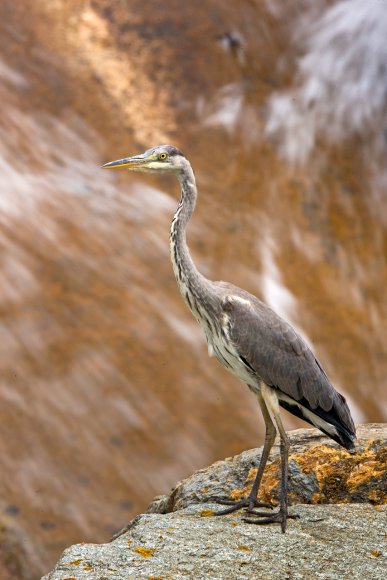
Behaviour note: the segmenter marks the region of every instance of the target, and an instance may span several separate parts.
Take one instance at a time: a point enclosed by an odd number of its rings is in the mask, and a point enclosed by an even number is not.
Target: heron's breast
[[[207,340],[209,355],[217,358],[225,368],[235,376],[247,384],[252,388],[258,387],[259,383],[256,376],[240,357],[228,337],[224,332],[208,332],[208,329],[204,328]]]

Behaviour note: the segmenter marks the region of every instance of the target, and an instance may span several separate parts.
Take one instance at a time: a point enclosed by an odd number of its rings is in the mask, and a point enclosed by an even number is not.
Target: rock
[[[289,433],[291,444],[289,462],[289,503],[339,503],[370,502],[376,504],[387,503],[387,426],[383,424],[370,424],[357,426],[357,446],[355,452],[350,453],[328,438],[323,436],[317,429],[300,429]],[[207,468],[198,471],[191,476],[177,484],[170,494],[155,498],[147,510],[148,513],[166,513],[184,508],[195,503],[205,503],[215,496],[231,497],[236,500],[247,494],[254,479],[261,455],[262,448],[245,451],[234,457],[219,461]],[[279,445],[277,440],[266,468],[259,496],[264,501],[277,503],[279,494]]]
[[[201,470],[179,483],[169,495],[156,498],[148,508],[148,512],[135,518],[118,538],[106,545],[80,544],[67,549],[54,569],[44,580],[166,579],[178,580],[187,578],[226,579],[345,578],[375,580],[386,576],[387,568],[386,530],[387,493],[387,425],[372,424],[358,427],[359,445],[354,453],[350,454],[314,430],[304,429],[290,433],[292,443],[290,496],[292,505],[291,513],[299,515],[299,519],[289,520],[286,534],[282,534],[279,526],[257,526],[244,523],[240,512],[221,517],[212,515],[218,506],[210,501],[211,496],[220,495],[238,498],[247,493],[262,450],[250,450]],[[278,447],[273,453],[261,497],[275,503],[278,493]]]
[[[260,578],[282,579],[289,578],[383,578],[386,572],[385,533],[386,509],[378,511],[372,506],[365,504],[334,506],[298,506],[297,513],[301,516],[300,520],[292,521],[286,534],[282,534],[278,526],[254,526],[242,523],[240,515],[217,517],[201,517],[202,510],[215,508],[213,504],[194,506],[167,515],[145,514],[135,519],[129,531],[111,543],[101,545],[85,544],[76,545],[66,550],[53,572],[45,580],[93,579],[100,580],[110,578],[117,580],[205,578],[217,580],[221,579]]]

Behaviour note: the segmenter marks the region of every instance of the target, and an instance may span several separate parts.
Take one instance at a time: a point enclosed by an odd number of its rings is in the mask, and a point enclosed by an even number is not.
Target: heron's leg
[[[266,428],[264,445],[257,473],[251,490],[247,498],[238,501],[234,500],[218,498],[211,498],[219,504],[229,505],[230,507],[215,513],[215,515],[224,515],[245,507],[250,511],[255,507],[266,507],[271,508],[272,506],[267,503],[257,501],[257,497],[262,478],[267,461],[276,436],[276,429],[262,395],[258,392],[257,396],[265,422]]]
[[[268,458],[276,436],[276,429],[264,400],[260,392],[257,396],[265,423],[266,428],[264,445],[256,477],[249,495],[249,509],[251,510],[255,505],[259,489]]]
[[[274,391],[269,387],[262,385],[262,396],[267,407],[272,414],[276,423],[280,436],[281,475],[281,487],[280,508],[277,513],[257,512],[251,512],[260,519],[245,518],[244,521],[248,523],[261,524],[266,524],[278,522],[281,523],[281,527],[283,534],[285,531],[287,518],[293,518],[298,516],[288,516],[287,505],[287,490],[288,468],[289,441],[280,416],[278,399]]]
[[[280,508],[280,512],[282,516],[281,521],[281,529],[284,534],[286,527],[286,520],[288,515],[287,510],[288,507],[287,502],[287,493],[288,471],[289,440],[283,426],[279,412],[279,408],[274,416],[280,435],[281,442],[280,443],[281,467],[281,487]]]

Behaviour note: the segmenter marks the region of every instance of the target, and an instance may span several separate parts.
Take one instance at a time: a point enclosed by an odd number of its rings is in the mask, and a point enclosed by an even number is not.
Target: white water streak
[[[320,135],[330,142],[337,142],[356,132],[360,134],[370,127],[376,129],[385,117],[387,98],[387,3],[380,0],[353,0],[340,2],[326,9],[324,14],[313,21],[309,22],[305,52],[298,62],[298,77],[297,88],[271,97],[269,105],[269,115],[266,127],[267,134],[277,140],[279,150],[284,157],[293,162],[304,162],[311,153]],[[373,146],[379,148],[383,143],[383,131],[376,131]],[[298,37],[302,37],[301,32],[305,32],[305,24],[298,29]]]

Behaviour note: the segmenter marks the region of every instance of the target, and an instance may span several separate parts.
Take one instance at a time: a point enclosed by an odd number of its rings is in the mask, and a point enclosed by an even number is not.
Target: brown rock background
[[[207,355],[203,337],[178,295],[168,256],[168,230],[178,194],[177,185],[169,179],[99,172],[100,163],[168,141],[182,148],[194,165],[200,191],[199,205],[190,230],[190,246],[198,266],[209,278],[230,280],[265,299],[307,335],[336,386],[348,397],[357,422],[385,419],[385,393],[387,370],[386,321],[386,75],[384,70],[386,17],[377,1],[366,12],[359,2],[351,2],[351,14],[345,13],[347,3],[265,2],[205,0],[198,5],[171,0],[165,3],[126,0],[2,2],[0,6],[0,164],[0,379],[1,496],[7,521],[38,556],[37,569],[48,570],[65,545],[81,541],[103,541],[145,507],[154,494],[164,492],[178,479],[215,460],[258,444],[262,436],[262,423],[253,397]],[[301,425],[289,415],[287,427]]]

